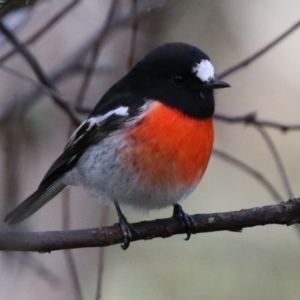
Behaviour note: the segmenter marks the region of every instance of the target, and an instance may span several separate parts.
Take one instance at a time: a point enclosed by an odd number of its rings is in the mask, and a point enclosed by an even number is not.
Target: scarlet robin
[[[182,43],[167,43],[151,51],[125,76],[108,90],[98,103],[89,117],[82,123],[69,140],[63,152],[49,169],[36,191],[4,218],[8,224],[18,223],[31,215],[69,185],[81,185],[95,193],[102,199],[115,205],[119,218],[119,224],[124,236],[123,249],[128,248],[132,234],[132,228],[121,211],[120,206],[127,206],[144,211],[174,206],[173,216],[181,219],[185,224],[189,238],[193,224],[192,218],[184,212],[178,202],[184,199],[193,191],[200,181],[207,167],[212,151],[214,136],[212,117],[215,109],[214,89],[229,87],[228,83],[215,79],[214,68],[208,56],[196,47]]]

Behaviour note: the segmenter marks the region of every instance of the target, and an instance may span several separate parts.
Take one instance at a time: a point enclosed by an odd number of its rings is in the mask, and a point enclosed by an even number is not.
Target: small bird
[[[123,250],[128,248],[134,229],[122,213],[120,205],[143,211],[173,206],[173,217],[178,218],[184,223],[189,240],[193,227],[193,220],[178,203],[189,195],[199,183],[207,167],[212,151],[214,136],[212,117],[215,109],[214,89],[231,87],[228,83],[215,79],[214,68],[208,56],[196,47],[183,43],[167,43],[151,51],[133,67],[131,71],[107,91],[89,116],[72,135],[63,152],[52,165],[41,182],[37,190],[16,208],[6,216],[5,223],[14,224],[22,221],[33,214],[66,187],[80,185],[98,195],[104,200],[114,204],[118,214],[120,227],[123,234]]]

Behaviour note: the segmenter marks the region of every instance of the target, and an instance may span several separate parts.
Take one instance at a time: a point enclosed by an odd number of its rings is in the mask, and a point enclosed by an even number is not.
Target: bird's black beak
[[[225,88],[232,87],[229,84],[223,81],[219,80],[215,78],[210,79],[209,81],[205,83],[205,87],[208,88],[214,89]]]

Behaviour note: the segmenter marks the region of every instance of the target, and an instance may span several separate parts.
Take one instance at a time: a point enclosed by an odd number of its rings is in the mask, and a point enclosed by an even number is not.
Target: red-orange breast
[[[171,108],[157,101],[150,109],[144,117],[139,125],[134,128],[128,133],[128,137],[132,142],[131,146],[126,150],[126,156],[131,158],[133,165],[137,173],[141,174],[146,182],[150,185],[157,183],[164,185],[169,188],[176,188],[177,185],[193,185],[199,182],[207,167],[212,150],[214,135],[212,118],[200,119],[193,118],[185,115],[177,109]]]

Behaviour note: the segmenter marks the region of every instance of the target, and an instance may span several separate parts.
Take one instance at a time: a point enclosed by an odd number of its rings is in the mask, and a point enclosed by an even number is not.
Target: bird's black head
[[[167,43],[153,50],[149,53],[138,63],[134,67],[131,71],[118,82],[109,89],[95,108],[91,116],[105,113],[122,105],[130,107],[129,114],[134,115],[145,102],[145,100],[158,100],[169,106],[177,109],[181,111],[185,114],[195,118],[208,118],[212,116],[214,112],[214,98],[213,89],[229,87],[227,83],[216,79],[214,76],[214,68],[208,56],[196,47],[182,43]]]
[[[167,105],[178,109],[190,116],[198,118],[207,118],[212,116],[214,111],[214,97],[213,90],[217,88],[224,88],[230,86],[225,82],[215,79],[214,74],[214,68],[208,56],[196,47],[182,43],[167,43],[153,50],[144,57],[131,71],[124,79],[124,84],[127,88],[130,87],[143,98],[159,100]]]

